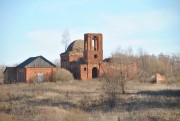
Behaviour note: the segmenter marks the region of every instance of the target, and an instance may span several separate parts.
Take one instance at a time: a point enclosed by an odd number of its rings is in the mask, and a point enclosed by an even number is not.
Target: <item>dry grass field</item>
[[[16,84],[0,85],[0,121],[180,121],[180,84],[161,84],[140,83],[136,81],[127,82],[125,88],[126,94],[119,94],[119,100],[117,105],[111,110],[104,102],[105,97],[104,93],[102,89],[102,81],[94,80],[88,81],[84,81],[72,80],[74,81],[65,82],[30,84]]]

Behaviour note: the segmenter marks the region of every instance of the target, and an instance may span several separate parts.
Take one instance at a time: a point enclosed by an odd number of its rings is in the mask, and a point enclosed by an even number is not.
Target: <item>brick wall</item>
[[[105,62],[104,62],[102,66],[102,67],[106,74],[107,73],[106,77],[107,76],[111,76],[112,73],[119,73],[120,71],[127,72],[127,78],[130,79],[134,79],[136,77],[137,73],[137,65],[134,63],[126,65],[124,64],[116,64]]]
[[[80,58],[84,57],[83,56],[83,53],[73,53],[68,55],[69,57],[69,61],[68,59],[69,62],[76,61]]]
[[[93,68],[96,68],[97,70],[97,77],[101,77],[103,73],[102,67],[100,66],[98,65],[100,64],[82,64],[80,68],[80,79],[85,80],[92,79],[93,77]]]
[[[83,57],[83,53],[63,53],[65,54],[61,54],[61,67],[64,68],[68,68],[70,62],[76,61],[81,58]]]
[[[38,75],[38,73],[43,73],[45,77],[45,80],[43,81],[53,81],[53,74],[56,70],[56,68],[26,68],[26,82],[32,83],[30,82],[32,82],[32,78],[39,76]]]

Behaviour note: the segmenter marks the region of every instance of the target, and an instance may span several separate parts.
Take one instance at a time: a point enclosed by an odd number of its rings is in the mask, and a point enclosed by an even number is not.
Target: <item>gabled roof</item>
[[[31,57],[26,60],[17,66],[16,65],[17,68],[32,67],[57,67],[55,65],[48,60],[42,56],[38,56],[36,57]]]
[[[16,67],[6,67],[3,73],[5,73],[7,71],[10,73],[15,73],[15,71]]]

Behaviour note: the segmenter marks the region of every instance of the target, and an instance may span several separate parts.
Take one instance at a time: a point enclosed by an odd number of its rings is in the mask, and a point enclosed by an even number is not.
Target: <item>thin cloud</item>
[[[179,20],[179,15],[174,14],[174,13],[163,11],[153,11],[149,12],[146,12],[133,14],[123,15],[118,15],[120,14],[114,15],[109,15],[107,14],[101,15],[103,19],[102,19],[108,28],[105,29],[116,31],[114,32],[116,32],[125,34],[142,32],[146,31],[147,32],[154,32],[162,30],[168,27],[169,26],[175,25],[180,19]]]
[[[36,54],[40,54],[45,56],[51,60],[55,60],[55,59],[59,58],[59,54],[63,52],[64,52],[64,45],[61,43],[63,30],[51,29],[39,29],[37,30],[31,31],[27,33],[27,38],[30,43],[30,44],[27,45],[26,48],[31,48],[31,49],[26,51],[26,53],[32,53],[33,55],[33,52],[27,52],[33,50]],[[82,39],[83,35],[76,30],[70,30],[70,37],[71,41],[74,41],[76,39]]]
[[[58,30],[53,29],[51,30],[45,29],[47,30],[40,29],[39,30],[35,30],[27,33],[27,36],[30,40],[31,41],[41,42],[49,44],[51,42],[56,42],[61,40],[61,36],[62,32]]]
[[[159,40],[156,38],[146,38],[146,36],[139,36],[137,37],[133,35],[144,33],[156,33],[160,32],[165,29],[166,29],[170,26],[177,24],[179,19],[177,15],[169,12],[156,11],[152,11],[150,12],[145,12],[136,14],[120,15],[110,15],[106,14],[100,15],[101,27],[99,27],[99,31],[104,34],[104,53],[106,57],[119,46],[125,47],[129,47],[130,46],[135,49],[141,47],[146,48],[150,50],[149,48],[154,46],[159,45],[163,46],[163,40]],[[38,29],[40,30],[35,30],[28,33],[27,34],[28,39],[36,46],[31,47],[38,50],[35,51],[39,51],[52,56],[53,55],[59,58],[58,55],[63,52],[64,52],[64,45],[61,44],[61,36],[63,32],[63,30],[51,29]],[[71,42],[77,39],[84,39],[83,34],[87,32],[93,32],[97,31],[90,31],[91,27],[80,27],[78,28],[71,28],[69,29]],[[44,47],[52,48],[47,50],[48,49]]]

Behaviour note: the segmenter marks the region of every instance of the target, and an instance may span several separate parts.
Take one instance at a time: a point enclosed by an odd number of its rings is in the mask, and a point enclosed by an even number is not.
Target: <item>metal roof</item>
[[[41,59],[50,65],[54,67],[56,67],[56,65],[55,65],[48,60],[42,56],[37,56],[35,57],[31,57],[26,60],[20,64],[15,67],[18,68],[22,68],[27,67],[25,66],[31,67],[31,66],[34,61],[38,59]],[[32,66],[32,67],[36,67],[37,66]],[[42,65],[42,64],[41,63],[41,65]],[[40,66],[39,65],[39,67],[40,67]]]

